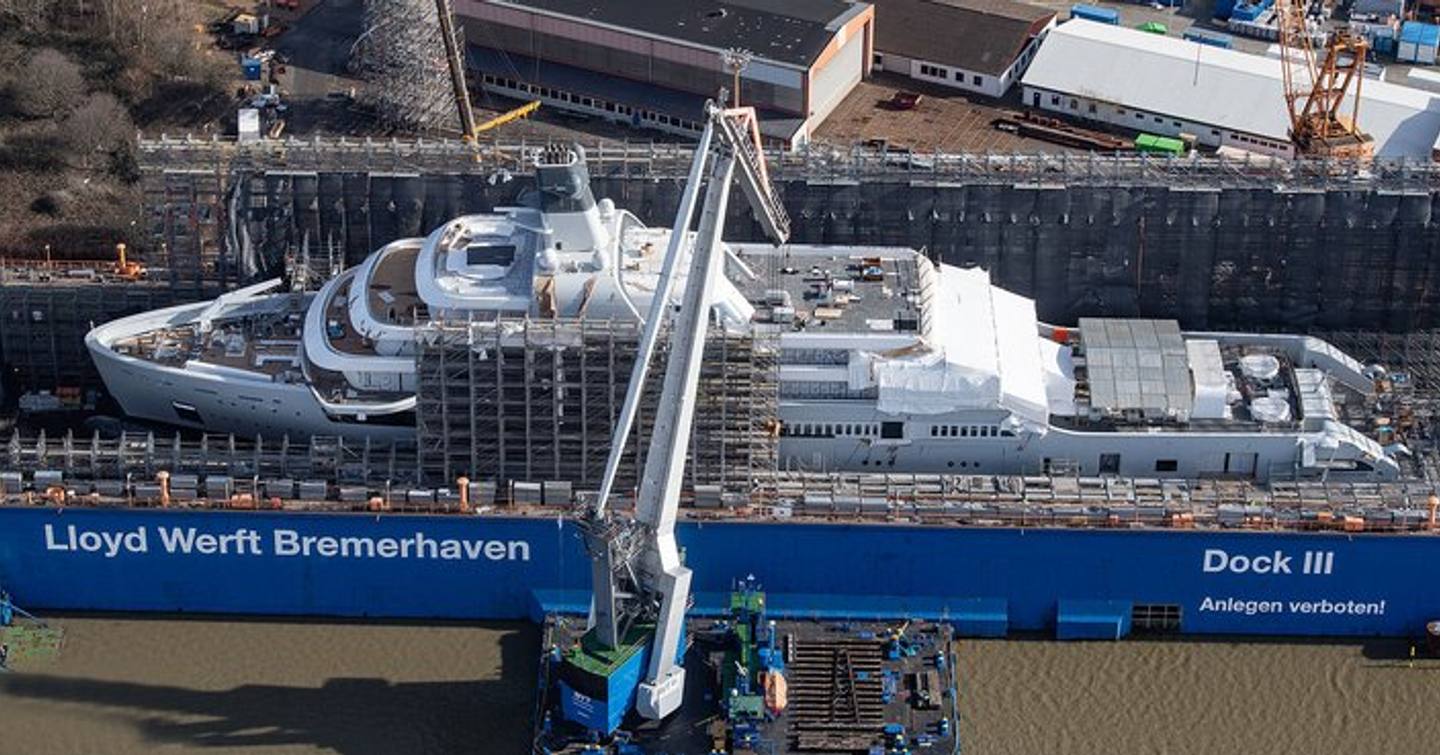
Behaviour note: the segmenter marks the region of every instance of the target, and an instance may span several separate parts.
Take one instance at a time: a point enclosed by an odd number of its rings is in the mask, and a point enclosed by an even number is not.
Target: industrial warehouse
[[[872,67],[874,12],[868,4],[832,0],[768,3],[667,2],[657,5],[585,2],[578,0],[457,0],[456,13],[471,49],[471,61],[486,89],[597,117],[691,137],[700,134],[699,107],[719,88],[737,83],[744,99],[761,113],[761,134],[770,140],[792,148],[801,144]]]
[[[1085,20],[1072,20],[1051,31],[1021,80],[1024,102],[1037,109],[1116,127],[1177,137],[1189,134],[1200,145],[1215,148],[1225,147],[1281,157],[1294,157],[1295,151],[1289,136],[1291,126],[1285,104],[1281,61],[1189,41]],[[1382,81],[1366,81],[1360,91],[1360,123],[1374,139],[1376,157],[1430,161],[1440,139],[1440,100],[1427,92]]]
[[[1278,37],[1275,56],[1252,54],[1271,40],[1221,37],[1206,8],[1043,6],[1008,0],[685,0],[655,5],[585,0],[276,0],[151,38],[153,55],[201,44],[224,67],[201,105],[159,84],[179,112],[148,120],[153,101],[124,102],[138,128],[23,173],[47,188],[3,210],[35,227],[0,249],[0,702],[67,715],[123,707],[146,746],[281,745],[341,751],[538,752],[572,755],[986,752],[975,713],[989,703],[1030,716],[1038,685],[1074,684],[1113,704],[1105,667],[1120,665],[1124,696],[1231,697],[1243,659],[1282,653],[1289,686],[1347,696],[1347,730],[1390,705],[1373,687],[1440,666],[1440,597],[1431,585],[1440,537],[1440,114],[1428,92],[1367,77],[1384,25],[1293,0],[1227,9],[1237,26]],[[330,639],[338,623],[377,630],[366,649],[326,657],[318,680],[267,679],[244,636],[222,657],[242,678],[180,678],[187,661],[125,654],[121,681],[93,669],[110,616],[85,625],[85,612],[185,617],[176,635],[241,622]],[[0,147],[13,157],[45,128],[86,132],[88,112],[49,118],[22,78],[10,84],[24,119],[0,119]],[[1055,647],[1077,660],[1016,675],[1017,692],[974,681],[980,654]],[[399,747],[348,720],[314,722],[310,710],[385,710],[418,695],[422,713],[380,717],[415,737]],[[1133,657],[1204,644],[1235,651],[1228,667],[1146,667]],[[104,181],[134,212],[70,237],[96,204],[84,181]],[[1149,720],[1113,750],[1174,749]],[[410,664],[425,644],[462,644],[464,663]],[[109,2],[94,6],[93,40],[123,38]],[[1024,740],[1014,724],[990,727],[1016,752],[1066,751]],[[477,727],[473,715],[519,701],[498,724]],[[83,740],[26,734],[25,751]],[[1283,714],[1311,728],[1309,695]],[[464,645],[493,628],[499,650]]]
[[[1011,0],[881,0],[876,3],[876,68],[916,79],[997,98],[1007,93],[1031,60],[1044,35],[1056,25],[1056,13],[1045,8]]]

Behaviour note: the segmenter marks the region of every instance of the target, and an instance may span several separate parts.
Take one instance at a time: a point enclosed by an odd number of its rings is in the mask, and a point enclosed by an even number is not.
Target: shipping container
[[[1114,10],[1090,5],[1078,4],[1072,6],[1070,10],[1072,19],[1082,19],[1112,25],[1120,25],[1120,14]]]
[[[1404,13],[1404,0],[1353,0],[1351,7],[1350,16],[1352,20],[1358,17],[1373,16],[1383,17],[1388,16],[1402,17]]]
[[[1275,12],[1266,10],[1252,20],[1241,18],[1237,15],[1233,15],[1227,25],[1230,32],[1243,36],[1274,41],[1279,39],[1279,31]]]
[[[259,59],[251,57],[242,57],[240,63],[243,75],[246,80],[257,81],[261,79],[262,75],[262,65]]]
[[[1201,29],[1196,29],[1192,27],[1184,32],[1183,38],[1196,43],[1223,49],[1233,49],[1234,43],[1233,36]]]
[[[1256,21],[1273,5],[1273,0],[1256,0],[1252,2],[1238,2],[1233,5],[1229,15],[1230,20],[1251,22]]]
[[[1184,142],[1178,139],[1145,133],[1141,133],[1135,140],[1135,148],[1138,152],[1174,156],[1183,156],[1186,151]]]
[[[1396,54],[1397,59],[1402,62],[1413,62],[1427,65],[1434,64],[1440,51],[1440,26],[1412,21],[1406,21],[1401,28]]]
[[[1236,3],[1235,0],[1216,0],[1212,10],[1212,18],[1220,20],[1228,20]]]
[[[260,139],[260,119],[258,110],[251,108],[243,108],[238,111],[238,120],[237,133],[239,141],[243,142],[254,141]]]

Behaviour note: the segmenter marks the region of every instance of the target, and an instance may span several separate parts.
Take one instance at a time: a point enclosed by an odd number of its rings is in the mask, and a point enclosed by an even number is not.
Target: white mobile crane
[[[715,280],[725,270],[721,236],[733,178],[737,177],[767,236],[778,246],[789,238],[789,220],[769,182],[754,108],[722,108],[712,102],[706,104],[706,124],[694,155],[667,248],[660,279],[645,322],[624,405],[616,427],[600,492],[584,523],[587,547],[592,559],[593,599],[590,631],[602,647],[617,648],[634,621],[654,621],[648,665],[639,684],[636,708],[645,719],[660,719],[679,709],[683,698],[685,673],[679,657],[686,609],[690,601],[691,571],[683,565],[674,534],[685,458],[692,428],[695,400]],[[674,311],[667,364],[633,517],[613,517],[607,506],[663,322]],[[689,271],[677,310],[670,305],[674,280],[689,247]],[[689,231],[702,188],[706,190],[697,232]]]

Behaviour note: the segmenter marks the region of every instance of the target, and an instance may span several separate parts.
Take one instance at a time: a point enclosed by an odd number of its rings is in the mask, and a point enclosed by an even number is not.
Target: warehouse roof
[[[1284,100],[1280,60],[1207,46],[1176,38],[1082,20],[1065,22],[1048,34],[1022,80],[1023,85],[1102,101],[1189,121],[1208,124],[1284,142],[1288,140],[1289,121]],[[1422,90],[1369,79],[1363,85],[1359,118],[1361,126],[1375,138],[1377,157],[1429,158],[1440,134],[1440,99]]]
[[[663,0],[659,2],[637,2],[633,0],[491,0],[501,5],[510,5],[616,27],[718,49],[741,48],[751,51],[758,57],[778,62],[808,66],[820,55],[843,24],[869,7],[864,3],[853,3],[848,0]]]
[[[670,89],[563,64],[471,45],[466,48],[470,66],[479,72],[507,78],[522,76],[525,83],[553,88],[575,94],[587,95],[696,122],[701,120],[706,100],[705,96]],[[760,119],[759,130],[764,137],[791,144],[803,126],[802,118],[759,108],[757,112]]]
[[[1031,36],[1043,29],[1056,14],[1053,10],[1010,0],[874,0],[876,11],[875,47],[879,51],[997,76],[1003,73],[1016,59]]]

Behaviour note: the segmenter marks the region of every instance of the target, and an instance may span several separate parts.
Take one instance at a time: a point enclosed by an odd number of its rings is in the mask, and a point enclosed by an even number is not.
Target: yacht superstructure
[[[716,282],[712,322],[732,332],[771,335],[778,349],[780,464],[796,469],[987,474],[1070,473],[1143,477],[1397,477],[1404,449],[1389,443],[1377,410],[1384,374],[1309,336],[1182,332],[1174,321],[1095,318],[1065,328],[1039,322],[1033,301],[992,285],[986,271],[938,264],[908,248],[725,244],[726,277]],[[218,432],[300,437],[331,435],[401,442],[415,438],[416,352],[431,321],[485,321],[502,328],[507,318],[641,320],[651,304],[671,231],[648,227],[632,214],[592,195],[582,153],[577,149],[548,149],[538,157],[534,205],[456,218],[424,238],[395,240],[312,293],[290,293],[273,280],[210,301],[146,313],[101,325],[86,340],[110,392],[136,417]]]

